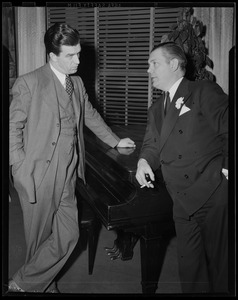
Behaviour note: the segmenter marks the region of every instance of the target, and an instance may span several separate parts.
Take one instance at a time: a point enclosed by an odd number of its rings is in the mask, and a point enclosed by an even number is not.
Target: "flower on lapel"
[[[180,109],[182,104],[184,103],[183,99],[185,98],[183,97],[179,97],[181,98],[178,98],[175,104],[175,107],[178,109]]]

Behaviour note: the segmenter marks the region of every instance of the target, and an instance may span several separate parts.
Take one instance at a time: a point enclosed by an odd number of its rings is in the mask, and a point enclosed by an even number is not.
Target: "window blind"
[[[78,8],[50,7],[47,10],[47,26],[50,26],[56,22],[65,22],[79,30],[81,37],[82,52],[79,70],[79,74],[82,78],[86,87],[90,100],[97,108],[107,123],[122,125],[143,124],[147,122],[147,112],[148,108],[158,97],[161,92],[154,89],[151,85],[150,78],[147,72],[148,68],[148,60],[151,49],[160,42],[162,36],[170,31],[171,26],[176,23],[180,8],[164,7],[115,7]]]
[[[92,8],[82,8],[62,7],[48,7],[47,10],[47,28],[48,28],[53,25],[57,22],[64,23],[66,23],[75,28],[79,31],[81,39],[81,42],[84,43],[90,44],[94,46],[94,9]]]
[[[147,64],[150,41],[150,8],[126,8],[118,8],[113,10],[109,8],[99,8],[97,23],[98,86],[98,98],[100,102],[100,107],[104,117],[111,123],[122,124],[129,125],[127,124],[145,123],[148,98],[148,83]]]

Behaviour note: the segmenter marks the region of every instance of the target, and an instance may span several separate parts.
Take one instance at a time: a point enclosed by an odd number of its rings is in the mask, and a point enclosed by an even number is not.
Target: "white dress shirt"
[[[60,72],[56,69],[53,67],[51,63],[49,63],[52,70],[59,80],[64,87],[65,89],[66,87],[66,74],[64,74]]]

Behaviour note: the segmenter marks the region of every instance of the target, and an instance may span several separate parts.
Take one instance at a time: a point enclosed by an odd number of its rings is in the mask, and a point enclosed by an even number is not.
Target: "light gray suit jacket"
[[[24,191],[23,195],[29,202],[34,203],[36,202],[35,192],[42,181],[51,162],[57,144],[61,129],[60,124],[59,105],[56,91],[54,83],[53,73],[48,63],[46,65],[18,78],[13,87],[13,98],[10,107],[10,165],[13,165],[12,173],[21,184]],[[120,139],[107,125],[96,110],[89,101],[82,79],[78,76],[71,76],[74,87],[74,92],[73,101],[77,122],[78,143],[79,153],[78,176],[85,181],[84,171],[85,169],[85,154],[83,132],[83,128],[84,124],[98,136],[103,141],[112,147],[116,146]],[[34,176],[36,168],[41,168],[41,176]]]

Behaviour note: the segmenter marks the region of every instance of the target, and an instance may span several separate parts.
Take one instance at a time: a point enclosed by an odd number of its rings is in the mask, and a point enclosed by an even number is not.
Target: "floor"
[[[87,249],[80,248],[80,245],[76,246],[75,250],[59,276],[58,287],[61,293],[76,294],[93,294],[97,295],[106,294],[142,294],[141,282],[140,252],[139,241],[134,248],[134,255],[132,259],[127,261],[122,261],[121,259],[111,260],[103,247],[112,247],[116,236],[115,231],[109,231],[102,227],[100,233],[93,272],[90,276],[88,273],[88,253]],[[10,278],[24,262],[25,248],[24,236],[23,231],[22,214],[17,194],[14,195],[9,203],[9,249],[8,268]],[[181,292],[178,276],[177,260],[176,255],[176,237],[172,237],[168,246],[156,294],[180,294]]]

